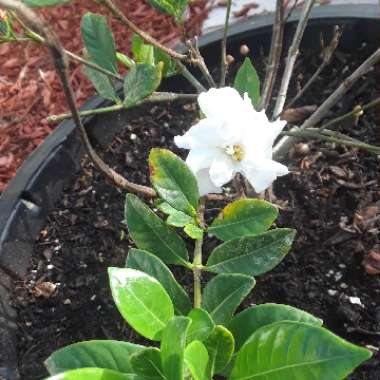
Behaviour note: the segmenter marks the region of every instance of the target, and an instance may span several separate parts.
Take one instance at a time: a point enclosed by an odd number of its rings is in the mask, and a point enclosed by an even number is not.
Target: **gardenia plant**
[[[94,340],[75,343],[53,353],[45,362],[52,380],[208,380],[224,377],[231,380],[342,380],[370,356],[372,352],[345,341],[326,329],[318,317],[288,305],[277,304],[241,305],[255,287],[255,278],[271,270],[281,262],[290,250],[297,231],[273,226],[279,213],[275,205],[260,199],[238,198],[247,191],[243,182],[235,181],[236,189],[225,193],[223,187],[239,173],[244,176],[256,192],[262,192],[278,177],[288,173],[288,169],[271,157],[289,144],[289,137],[302,132],[317,138],[357,147],[379,155],[379,148],[330,131],[324,126],[314,128],[345,91],[380,59],[379,49],[350,76],[350,82],[332,94],[298,131],[291,131],[273,148],[276,139],[282,132],[286,122],[277,120],[282,111],[299,44],[314,0],[306,0],[289,54],[273,117],[269,120],[264,110],[269,103],[279,63],[284,11],[282,0],[277,1],[276,19],[268,68],[262,89],[258,75],[250,59],[246,56],[229,88],[225,86],[228,63],[226,45],[231,1],[227,1],[227,16],[222,40],[221,73],[218,85],[205,64],[196,40],[184,40],[188,49],[184,54],[164,46],[141,30],[110,0],[98,0],[120,21],[135,33],[130,57],[117,50],[105,16],[86,13],[82,19],[81,32],[85,49],[83,57],[64,50],[53,32],[33,11],[17,0],[0,0],[0,6],[7,10],[0,21],[0,41],[6,42],[30,40],[48,45],[61,79],[71,113],[52,117],[56,121],[72,116],[89,157],[100,171],[119,188],[126,190],[125,219],[130,236],[136,247],[129,250],[124,268],[108,268],[110,286],[115,304],[125,321],[142,337],[152,342],[147,345],[110,340]],[[151,149],[149,157],[151,187],[130,182],[107,165],[94,151],[80,117],[95,113],[119,111],[143,103],[177,100],[198,101],[200,108],[199,121],[181,136],[175,136],[176,146],[189,150],[186,162],[167,149]],[[114,103],[108,108],[78,112],[68,78],[66,60],[68,56],[84,64],[85,72],[100,95]],[[181,73],[196,90],[198,94],[179,94],[156,92],[162,78]],[[186,0],[150,0],[157,9],[172,16],[186,36],[185,21]],[[220,202],[221,212],[214,220],[205,220],[204,213],[208,200]],[[181,285],[171,271],[176,265],[193,278],[193,287]],[[24,0],[30,6],[56,5],[64,0]],[[210,252],[202,251],[207,238],[220,243]],[[202,75],[202,82],[187,69],[188,64],[195,66]],[[123,96],[116,90],[115,81],[123,81]],[[119,64],[125,65],[129,70],[124,76],[119,73]],[[147,205],[136,193],[155,200]]]

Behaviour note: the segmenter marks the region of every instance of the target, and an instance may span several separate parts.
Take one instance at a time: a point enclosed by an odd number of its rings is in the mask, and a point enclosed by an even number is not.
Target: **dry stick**
[[[169,93],[165,93],[155,92],[150,96],[140,101],[133,105],[133,107],[145,104],[159,102],[166,102],[178,100],[196,100],[198,95],[194,94],[185,94]],[[122,104],[115,104],[115,105],[82,111],[77,112],[82,117],[106,113],[115,112],[129,108]],[[50,123],[72,118],[72,114],[69,112],[56,115],[52,115],[48,116],[46,120]]]
[[[261,102],[259,106],[259,110],[266,109],[270,101],[277,75],[279,67],[282,49],[283,34],[284,26],[283,19],[284,15],[284,11],[283,0],[276,0],[276,6],[275,21],[273,27],[273,31],[271,44],[269,58],[269,63],[267,67],[266,74],[264,82],[262,95]]]
[[[63,49],[66,54],[75,61],[77,61],[87,66],[108,76],[120,81],[123,81],[123,77],[118,74],[110,71],[102,67],[75,54],[68,50]],[[13,13],[14,17],[23,29],[27,36],[34,41],[38,43],[44,44],[45,42],[44,38],[40,35],[29,28],[17,15]]]
[[[299,47],[301,41],[308,21],[311,10],[315,0],[306,0],[300,17],[294,37],[291,45],[289,49],[284,72],[280,88],[273,113],[273,118],[276,119],[282,112],[285,102],[290,81],[293,71],[296,60],[298,55]]]
[[[133,183],[127,180],[107,165],[98,155],[94,150],[89,139],[85,129],[82,123],[75,103],[73,91],[70,84],[67,73],[67,57],[56,35],[45,22],[42,21],[37,14],[18,0],[0,0],[0,6],[6,9],[12,10],[18,13],[31,28],[36,30],[43,36],[52,56],[55,67],[60,77],[67,102],[87,153],[97,168],[111,181],[120,188],[130,191],[143,194],[153,198],[156,194],[154,190],[148,187]]]
[[[192,84],[199,94],[200,93],[206,91],[206,89],[191,73],[186,67],[186,66],[179,61],[176,61],[176,64],[177,68],[182,75],[183,76]]]
[[[295,0],[294,4],[292,6],[288,12],[284,20],[284,23],[285,25],[293,13],[299,3],[299,0]]]
[[[369,72],[376,63],[380,61],[380,47],[368,58],[347,78],[341,84],[323,103],[300,127],[299,129],[304,129],[311,128],[318,124],[329,111],[349,90],[361,77]],[[275,146],[273,150],[274,156],[277,159],[282,159],[286,153],[288,151],[295,141],[294,136],[285,136]],[[322,127],[323,130],[325,127]]]
[[[309,88],[313,84],[320,74],[324,69],[331,61],[331,59],[339,43],[340,37],[341,39],[342,32],[339,26],[335,26],[334,34],[331,40],[329,45],[324,49],[322,53],[323,57],[323,60],[321,64],[312,76],[297,95],[286,105],[286,108],[290,108]]]
[[[185,60],[188,58],[187,55],[182,54],[175,51],[169,48],[162,44],[157,40],[150,35],[145,32],[137,27],[133,22],[129,20],[119,8],[110,0],[94,0],[98,3],[105,6],[120,22],[124,24],[130,29],[137,34],[146,42],[158,48],[170,56],[174,59],[179,60]]]
[[[226,59],[227,53],[227,38],[229,23],[230,14],[231,10],[232,0],[227,0],[227,5],[225,21],[224,28],[223,37],[221,43],[221,72],[220,76],[219,87],[221,87],[225,86],[225,83],[228,65],[227,58]]]

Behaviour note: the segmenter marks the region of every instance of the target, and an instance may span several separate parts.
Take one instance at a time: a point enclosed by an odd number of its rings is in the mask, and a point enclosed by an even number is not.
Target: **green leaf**
[[[154,254],[167,264],[177,264],[189,267],[187,248],[181,237],[163,221],[157,216],[136,196],[132,194],[127,194],[125,208],[125,216],[128,227],[129,233],[138,248],[145,250]]]
[[[154,347],[148,347],[133,355],[132,355],[130,360],[133,369],[136,374],[140,377],[145,380],[166,380],[166,379],[163,373],[160,350]]]
[[[90,340],[71,344],[56,351],[45,361],[45,365],[51,375],[57,374],[69,370],[90,367],[94,367],[113,370],[126,374],[134,374],[130,362],[130,356],[134,353],[141,351],[144,347],[136,344],[112,340]]]
[[[159,210],[168,215],[178,212],[176,209],[171,206],[166,202],[161,199],[157,198],[155,201],[155,205]]]
[[[203,235],[203,230],[199,227],[198,227],[193,224],[186,224],[184,228],[184,232],[191,238],[195,240],[197,240],[202,239]]]
[[[303,322],[317,326],[321,326],[323,321],[304,311],[287,305],[269,303],[267,304],[255,305],[248,308],[235,316],[228,325],[228,328],[232,333],[235,339],[235,348],[237,352],[240,348],[255,331],[264,326],[282,321],[290,321]]]
[[[165,77],[169,77],[177,74],[177,66],[175,61],[167,54],[158,48],[154,47],[154,59],[156,64],[157,64],[162,61],[163,65],[163,69],[162,76]]]
[[[47,378],[44,380],[90,380],[88,379],[95,380],[144,380],[139,378],[135,375],[123,374],[119,372],[107,369],[95,368],[83,368],[79,369],[72,370],[59,374]]]
[[[154,53],[154,49],[153,45],[145,44],[143,39],[138,35],[137,34],[133,34],[132,40],[132,44],[131,48],[132,52],[134,58],[137,63],[142,63],[155,66],[154,65],[158,62],[155,61]]]
[[[183,227],[188,224],[192,223],[194,220],[192,217],[180,211],[176,211],[172,213],[171,213],[165,222],[169,225],[176,227]]]
[[[115,43],[113,37],[112,32],[107,23],[106,17],[88,12],[83,16],[81,24],[81,33],[84,45],[88,54],[93,62],[102,67],[112,72],[117,73],[118,71]]]
[[[124,79],[124,103],[125,107],[129,107],[134,105],[154,92],[160,84],[162,75],[162,68],[160,65],[154,66],[147,64],[134,64],[128,72]]]
[[[186,0],[149,0],[150,4],[159,11],[170,15],[174,17],[177,21],[178,22],[183,22],[183,15],[187,5],[188,1]]]
[[[208,364],[209,358],[208,352],[206,348],[200,341],[194,340],[186,347],[184,355],[184,360],[186,365],[189,369],[192,376],[194,380],[207,380],[207,372],[206,372]]]
[[[152,254],[146,251],[134,249],[131,249],[128,254],[126,265],[129,268],[135,269],[144,272],[158,280],[167,292],[173,303],[176,314],[187,314],[191,309],[191,302],[188,295],[185,291],[175,279],[169,268],[158,258]]]
[[[114,86],[111,80],[107,75],[103,74],[98,71],[91,68],[87,66],[83,66],[84,72],[95,88],[98,94],[104,98],[111,100],[117,103],[121,102],[117,94]]]
[[[211,378],[214,373],[219,373],[227,366],[231,359],[234,351],[234,339],[232,333],[227,329],[223,326],[219,325],[214,328],[212,333],[204,343],[208,351],[209,355],[209,360],[208,373]]]
[[[169,296],[160,283],[154,278],[140,271],[132,269],[116,268],[110,267],[108,271],[110,279],[110,285],[113,298],[118,309],[123,317],[138,333],[147,338],[153,340],[160,340],[161,334],[168,322],[174,316],[174,309]]]
[[[213,330],[215,325],[211,317],[208,312],[202,309],[196,308],[192,309],[188,315],[188,318],[190,318],[191,322],[187,335],[187,342],[189,343],[195,340],[202,341],[206,340]]]
[[[183,160],[169,150],[163,149],[155,148],[150,151],[149,158],[150,177],[153,186],[162,199],[166,201],[170,205],[177,210],[192,216],[195,214],[198,205],[199,193],[196,178],[190,169]]]
[[[270,203],[263,200],[255,199],[239,199],[227,205],[212,223],[208,230],[209,233],[214,235],[224,241],[235,239],[247,235],[256,235],[264,232],[268,230],[278,216],[278,209]]]
[[[246,236],[236,239],[228,241],[218,246],[211,254],[206,265],[209,270],[215,273],[240,273],[254,276],[262,274],[272,269],[281,262],[290,249],[296,233],[294,229],[279,228],[254,236]]]
[[[249,93],[248,94],[254,107],[260,102],[260,80],[256,71],[254,67],[251,62],[250,58],[246,57],[243,63],[240,67],[236,75],[234,83],[234,87],[243,97],[245,93]]]
[[[202,301],[202,307],[208,311],[216,324],[224,324],[228,323],[236,309],[253,288],[255,284],[254,278],[249,276],[238,274],[219,274],[210,281],[209,281],[204,290]]]
[[[359,364],[371,357],[371,352],[347,342],[323,328],[299,322],[286,321],[265,326],[255,332],[239,351],[230,380],[262,380],[266,379],[297,380],[318,380],[322,379],[335,380],[344,379]]]
[[[186,341],[186,336],[190,323],[190,319],[182,316],[174,316],[169,322],[162,334],[161,347],[161,355],[163,371],[167,380],[183,380],[184,376],[184,353]]]
[[[22,0],[23,3],[31,7],[46,7],[64,4],[69,2],[71,0]]]
[[[126,55],[122,53],[118,52],[116,52],[116,57],[118,61],[128,68],[131,68],[134,64],[135,66],[135,62],[130,58]]]

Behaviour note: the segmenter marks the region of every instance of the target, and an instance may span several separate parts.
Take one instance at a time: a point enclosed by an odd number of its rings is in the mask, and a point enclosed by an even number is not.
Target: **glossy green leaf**
[[[344,379],[352,370],[362,362],[370,358],[371,354],[368,350],[359,347],[347,342],[323,328],[299,322],[286,321],[265,326],[255,332],[239,351],[230,380],[265,380],[269,378],[275,380],[319,380],[323,379],[334,380]]]
[[[144,380],[140,379],[135,375],[125,374],[115,371],[107,369],[95,368],[84,368],[80,369],[72,370],[62,373],[47,378],[44,380],[106,380]]]
[[[155,66],[147,64],[134,64],[128,72],[124,79],[124,100],[123,104],[127,107],[133,106],[134,105],[151,94],[156,90],[159,85],[161,81],[162,72],[162,68],[159,64]]]
[[[108,76],[99,72],[99,71],[92,69],[87,66],[83,66],[83,69],[87,77],[93,85],[99,95],[106,99],[111,100],[119,104],[121,101],[116,92],[114,85]]]
[[[122,53],[118,52],[116,52],[116,57],[118,61],[128,68],[130,68],[134,65],[136,64],[133,60],[126,55]]]
[[[224,241],[235,239],[247,235],[256,235],[264,232],[268,230],[278,216],[278,209],[270,203],[263,200],[255,199],[239,199],[227,205],[212,223],[208,230],[209,233],[214,235]]]
[[[83,16],[81,24],[81,33],[84,45],[89,56],[94,63],[112,72],[117,73],[118,71],[115,43],[113,37],[112,32],[107,23],[106,17],[88,12]]]
[[[165,77],[169,77],[174,75],[177,74],[177,66],[175,61],[167,54],[158,48],[154,47],[154,55],[155,63],[157,64],[160,62],[164,63],[163,64],[163,69],[162,76]]]
[[[184,353],[186,342],[187,331],[191,322],[189,318],[181,316],[176,316],[171,319],[162,334],[161,345],[161,355],[163,371],[167,380],[183,380],[184,376]]]
[[[169,225],[176,227],[183,227],[188,224],[192,223],[194,220],[192,217],[180,211],[176,211],[172,213],[171,213],[165,222]]]
[[[227,329],[223,326],[219,325],[214,328],[212,333],[204,343],[207,349],[209,354],[209,358],[208,373],[210,377],[215,373],[219,373],[227,366],[231,359],[234,351],[234,339],[232,333]]]
[[[304,311],[287,305],[268,303],[269,304],[254,305],[235,315],[228,325],[228,329],[231,331],[235,339],[235,348],[237,352],[240,348],[255,331],[262,327],[276,322],[285,321],[290,321],[303,322],[317,326],[321,326],[323,321]]]
[[[205,346],[199,340],[194,340],[186,347],[184,355],[184,359],[185,363],[189,370],[194,380],[204,380],[208,379],[207,374],[207,369],[209,358],[208,352]]]
[[[23,3],[31,7],[46,7],[60,5],[64,4],[69,2],[71,0],[22,0]]]
[[[260,80],[256,71],[254,67],[251,62],[250,58],[246,57],[243,63],[240,67],[236,75],[234,83],[234,88],[244,97],[244,93],[248,93],[252,103],[255,107],[260,101]]]
[[[183,22],[183,15],[187,5],[188,1],[186,0],[149,0],[149,3],[155,8],[161,12],[164,13],[168,14],[174,17],[177,21],[178,22]]]
[[[160,340],[161,334],[168,322],[174,316],[174,308],[169,296],[161,284],[155,278],[137,270],[126,268],[116,268],[110,267],[108,271],[110,279],[110,284],[113,298],[118,309],[123,317],[138,333],[147,338],[153,340]]]
[[[179,235],[163,221],[157,216],[136,196],[132,194],[126,195],[125,212],[125,216],[128,227],[129,233],[138,248],[145,250],[154,254],[167,264],[176,264],[189,266],[187,249],[185,243]]]
[[[133,369],[136,374],[140,377],[145,380],[166,380],[166,379],[163,373],[160,350],[154,347],[148,347],[143,350],[137,353],[132,355],[130,360]]]
[[[128,254],[126,265],[129,268],[139,270],[157,279],[164,288],[172,300],[176,314],[182,314],[186,315],[191,309],[192,304],[188,295],[178,282],[175,279],[169,268],[156,256],[146,251],[135,249],[131,249]]]
[[[171,206],[166,202],[159,198],[155,200],[155,205],[159,210],[168,215],[178,212],[178,210],[177,210]]]
[[[209,281],[204,290],[202,301],[202,307],[209,312],[212,318],[216,324],[225,324],[229,322],[236,309],[253,288],[255,284],[254,278],[249,276],[238,274],[219,274],[210,281]]]
[[[56,351],[45,361],[45,365],[51,375],[57,374],[65,371],[82,368],[90,367],[94,367],[113,370],[127,374],[134,374],[130,362],[130,356],[134,353],[141,351],[144,347],[136,344],[112,340],[90,340],[71,344]]]
[[[154,53],[154,49],[153,45],[145,44],[143,39],[138,35],[134,34],[132,38],[132,44],[131,48],[134,59],[137,63],[141,63],[145,64],[152,65],[154,66],[156,63]]]
[[[191,322],[187,335],[187,342],[189,343],[195,340],[202,341],[206,340],[213,330],[215,325],[211,317],[208,312],[202,309],[196,308],[192,309],[188,315],[188,318],[190,318]]]
[[[228,241],[218,246],[211,254],[207,263],[207,268],[214,273],[240,273],[255,276],[265,273],[272,269],[281,262],[290,249],[296,233],[294,229],[279,228],[254,236],[244,236],[240,238]]]
[[[170,151],[165,149],[154,148],[150,151],[149,158],[150,177],[153,186],[162,199],[177,210],[185,213],[191,216],[195,214],[197,208],[199,197],[199,193],[196,178],[184,161]]]
[[[189,223],[191,224],[186,224],[184,228],[184,232],[191,238],[195,240],[197,240],[202,239],[203,235],[203,231],[200,227],[193,225],[195,224]]]

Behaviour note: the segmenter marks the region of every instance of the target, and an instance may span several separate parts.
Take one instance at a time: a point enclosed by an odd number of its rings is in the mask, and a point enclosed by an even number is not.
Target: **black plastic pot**
[[[80,159],[83,153],[73,122],[69,120],[62,123],[56,129],[27,159],[0,198],[0,379],[11,380],[18,379],[17,362],[17,330],[15,310],[9,305],[14,281],[21,281],[26,273],[33,249],[34,242],[45,221],[47,215],[56,202],[61,196],[64,186],[72,179],[79,168]],[[314,9],[302,43],[307,46],[319,45],[320,31],[331,31],[334,24],[345,24],[345,29],[340,45],[344,49],[355,49],[364,42],[379,43],[380,29],[379,16],[379,7],[375,5],[320,6]],[[230,27],[229,52],[237,56],[240,44],[244,43],[267,52],[270,46],[271,30],[274,15],[266,15],[253,18]],[[88,117],[84,121],[94,144],[100,146],[107,144],[118,130],[134,115],[145,112],[141,107],[118,113]],[[209,65],[216,67],[220,56],[220,32],[213,32],[201,38],[200,45],[205,58]],[[298,14],[296,12],[288,22],[285,32],[285,44],[291,40]],[[81,109],[90,109],[106,106],[109,102],[99,97],[94,97]],[[165,88],[175,90],[181,87],[182,79],[174,78],[164,84]]]

